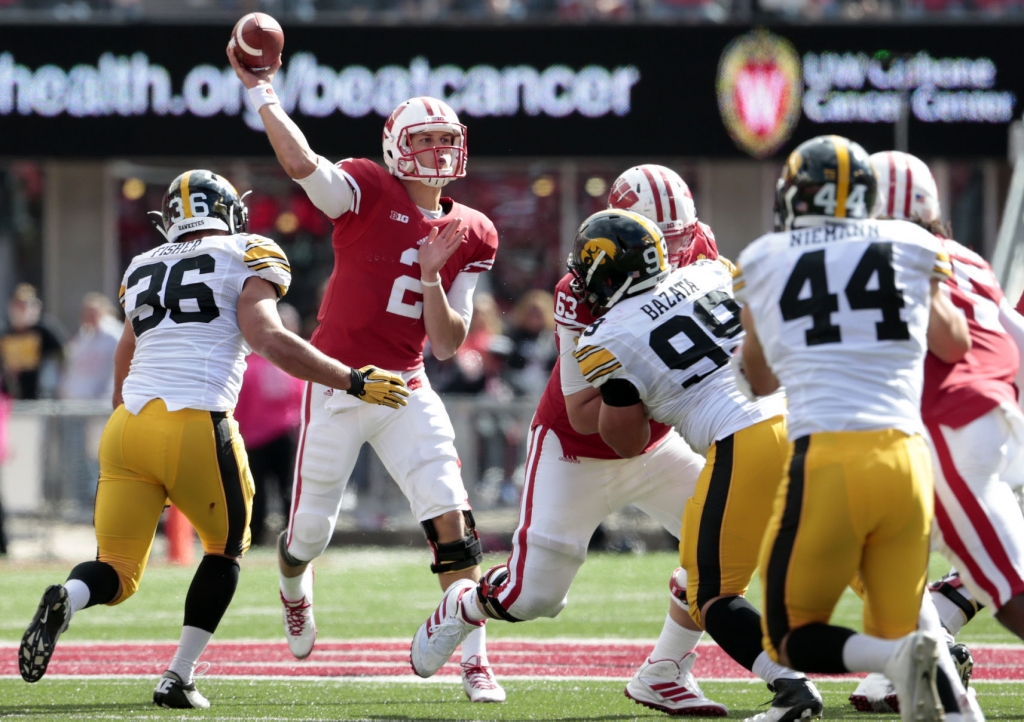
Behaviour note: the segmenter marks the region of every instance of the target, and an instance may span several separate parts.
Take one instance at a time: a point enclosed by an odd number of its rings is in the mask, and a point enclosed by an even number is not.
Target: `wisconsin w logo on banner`
[[[737,38],[727,46],[720,59],[717,80],[718,105],[727,130],[734,141],[742,150],[757,158],[769,157],[789,138],[800,115],[802,86],[799,57],[790,42],[763,29],[757,29]]]

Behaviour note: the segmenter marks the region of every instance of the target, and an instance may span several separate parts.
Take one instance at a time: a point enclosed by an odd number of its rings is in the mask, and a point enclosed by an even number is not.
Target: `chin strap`
[[[161,212],[157,211],[150,211],[146,213],[149,215],[156,216],[158,220],[150,219],[152,224],[165,239],[165,240],[170,240],[166,231],[163,226],[163,217]]]

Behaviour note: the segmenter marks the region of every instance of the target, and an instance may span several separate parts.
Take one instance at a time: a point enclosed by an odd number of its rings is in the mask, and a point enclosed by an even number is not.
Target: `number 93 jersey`
[[[228,411],[235,407],[249,350],[237,322],[237,304],[246,279],[256,275],[274,284],[280,298],[286,293],[291,280],[289,261],[279,246],[270,239],[251,234],[213,235],[190,241],[166,243],[135,258],[128,267],[120,290],[120,300],[136,336],[136,349],[122,391],[125,407],[135,415],[151,400],[163,399],[169,412],[186,408],[213,411]]]
[[[908,434],[923,433],[920,410],[932,278],[949,279],[951,263],[939,240],[919,226],[905,221],[852,221],[832,219],[802,228],[763,236],[740,253],[734,284],[736,299],[750,308],[767,361],[785,389],[789,404],[789,438],[796,439],[815,432],[896,429]]]
[[[695,451],[704,455],[714,442],[758,422],[785,413],[785,399],[780,392],[751,403],[741,394],[727,365],[731,353],[743,339],[738,306],[731,295],[732,276],[724,259],[702,260],[674,271],[650,292],[621,300],[581,334],[575,355],[585,378],[597,388],[611,379],[626,379],[637,389],[650,418],[674,426]]]

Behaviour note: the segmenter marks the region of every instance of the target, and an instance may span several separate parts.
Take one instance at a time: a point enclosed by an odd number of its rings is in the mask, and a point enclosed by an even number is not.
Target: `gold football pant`
[[[893,640],[916,630],[927,567],[933,496],[930,455],[924,438],[891,430],[818,433],[799,438],[791,446],[786,476],[779,490],[761,552],[760,567],[764,588],[763,645],[776,662],[779,648],[789,631],[811,623],[827,623],[842,592],[859,571],[865,593],[864,629],[867,634]]]
[[[777,416],[760,422],[716,442],[709,449],[706,464],[698,480],[696,489],[684,511],[680,558],[688,576],[687,593],[690,615],[702,629],[701,609],[710,600],[719,596],[744,594],[756,569],[761,542],[772,511],[772,505],[782,476],[788,446],[784,416]]]
[[[121,603],[137,591],[151,550],[158,521],[168,500],[180,509],[196,529],[206,552],[239,558],[250,545],[249,521],[254,488],[238,427],[230,413],[186,409],[170,412],[159,398],[147,404],[136,417],[122,406],[114,411],[103,432],[100,447],[100,471],[94,519],[98,544],[98,560],[112,565],[119,577],[123,591],[111,604]]]

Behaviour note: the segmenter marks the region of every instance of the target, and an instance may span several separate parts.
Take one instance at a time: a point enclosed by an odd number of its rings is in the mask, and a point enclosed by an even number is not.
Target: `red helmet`
[[[409,99],[394,110],[384,126],[383,137],[384,160],[391,173],[398,178],[418,180],[430,186],[441,187],[453,180],[465,176],[467,155],[466,127],[460,123],[457,115],[445,102],[425,96]],[[438,146],[413,152],[411,140],[411,135],[431,131],[448,131],[455,137],[451,146]],[[433,167],[424,165],[419,157],[429,153],[433,160]]]

